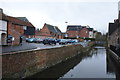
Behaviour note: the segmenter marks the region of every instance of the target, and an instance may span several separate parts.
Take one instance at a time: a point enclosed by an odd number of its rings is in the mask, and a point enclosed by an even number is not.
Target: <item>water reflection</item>
[[[92,52],[88,53],[89,57],[88,55],[84,60],[83,58],[83,61],[76,66],[75,66],[73,70],[71,70],[68,72],[63,76],[61,77],[64,78],[115,78],[115,75],[112,75],[106,74],[106,52],[105,48],[99,48],[95,50],[94,49],[90,51]],[[71,76],[72,75],[74,76]]]
[[[70,59],[66,61],[56,65],[45,70],[34,75],[28,78],[50,78],[54,79],[67,78],[114,78],[118,76],[119,72],[116,73],[116,67],[113,66],[113,63],[112,65],[109,57],[108,59],[108,54],[106,57],[106,49],[104,48],[97,48],[93,49],[89,52],[80,54],[80,55],[75,56],[75,57]]]
[[[107,74],[112,74],[110,75],[115,74],[116,76],[116,80],[120,80],[120,67],[119,69],[120,65],[119,67],[117,63],[115,63],[115,62],[111,55],[110,56],[108,52],[107,55],[107,59],[106,57],[107,63]]]

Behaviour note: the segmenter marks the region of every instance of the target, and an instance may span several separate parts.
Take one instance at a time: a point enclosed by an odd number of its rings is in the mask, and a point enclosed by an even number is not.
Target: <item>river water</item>
[[[66,78],[106,78],[119,80],[120,78],[120,73],[118,69],[118,67],[114,66],[117,64],[114,64],[113,60],[106,51],[107,50],[103,47],[96,47],[94,48],[90,51],[86,53],[83,53],[72,58],[66,61],[49,68],[45,70],[30,77],[31,78],[55,78],[57,80],[58,78],[58,80]]]

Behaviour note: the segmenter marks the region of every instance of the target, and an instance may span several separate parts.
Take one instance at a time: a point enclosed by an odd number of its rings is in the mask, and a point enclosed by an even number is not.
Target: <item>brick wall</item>
[[[77,37],[75,36],[79,35],[79,31],[68,31],[66,32],[68,35],[68,37]]]
[[[42,29],[40,31],[40,35],[43,36],[51,36],[50,32],[45,24]]]
[[[29,76],[41,71],[41,70],[46,69],[46,68],[56,64],[69,58],[82,52],[83,51],[83,47],[80,45],[68,45],[70,46],[65,46],[56,48],[48,49],[39,50],[38,48],[38,50],[24,51],[5,54],[1,54],[0,56],[2,56],[2,72],[3,78],[7,77],[8,78],[12,77],[17,78],[21,78]],[[84,50],[85,52],[85,49]]]
[[[20,36],[24,34],[23,26],[13,24],[10,22],[8,22],[8,35],[10,35],[14,37],[13,45],[18,45],[20,42]]]
[[[84,28],[80,31],[79,35],[80,37],[84,37],[88,38],[89,36],[89,30],[85,28]]]
[[[120,45],[119,43],[118,45],[118,38],[120,38],[120,31],[119,33],[120,29],[119,27],[118,29],[113,32],[109,37],[109,48],[110,46],[111,45],[117,47],[119,45]]]
[[[68,34],[68,37],[73,37],[74,38],[78,35],[80,37],[87,37],[88,39],[89,35],[89,32],[87,28],[83,28],[82,30],[78,31],[69,31],[65,32]],[[87,31],[87,32],[86,33],[86,31]]]

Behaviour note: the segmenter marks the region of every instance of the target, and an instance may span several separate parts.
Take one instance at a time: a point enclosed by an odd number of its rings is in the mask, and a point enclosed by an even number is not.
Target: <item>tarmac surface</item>
[[[45,45],[41,43],[28,43],[26,42],[21,45],[13,46],[0,46],[0,53],[4,54],[7,53],[21,51],[29,50],[34,49],[38,49],[36,48],[41,49],[53,48],[57,47],[65,46],[67,45],[59,45],[58,43],[55,45]],[[87,46],[87,43],[82,43],[84,42],[80,43],[78,44],[80,44],[84,47]],[[72,44],[66,44],[69,45],[74,45]]]
[[[7,53],[12,52],[23,51],[28,50],[35,49],[39,48],[40,49],[52,48],[64,46],[62,45],[58,45],[60,44],[54,45],[45,45],[41,43],[23,43],[25,44],[14,46],[0,46],[0,53]]]

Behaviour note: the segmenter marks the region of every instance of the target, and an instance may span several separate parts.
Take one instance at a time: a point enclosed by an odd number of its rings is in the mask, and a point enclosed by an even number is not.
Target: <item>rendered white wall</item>
[[[6,30],[7,32],[7,21],[0,20],[0,32],[2,30]]]
[[[4,33],[7,35],[7,21],[0,20],[0,45],[2,45],[2,40],[1,42],[2,38],[1,34]],[[4,45],[6,45],[6,40],[3,42],[5,42]]]
[[[89,38],[94,38],[93,35],[93,31],[89,31]]]

